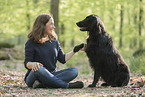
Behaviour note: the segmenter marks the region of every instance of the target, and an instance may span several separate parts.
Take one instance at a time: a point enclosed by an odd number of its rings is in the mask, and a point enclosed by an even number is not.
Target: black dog
[[[95,87],[100,77],[106,82],[101,85],[103,86],[107,86],[111,85],[112,87],[116,87],[125,86],[128,84],[130,77],[130,71],[127,65],[119,52],[115,47],[113,41],[111,37],[105,30],[105,29],[104,25],[101,19],[96,15],[89,15],[83,20],[76,23],[79,28],[80,26],[80,30],[83,31],[88,31],[89,36],[87,40],[87,46],[85,50],[86,53],[89,59],[90,64],[92,68],[94,71],[94,79],[93,83],[88,87]]]

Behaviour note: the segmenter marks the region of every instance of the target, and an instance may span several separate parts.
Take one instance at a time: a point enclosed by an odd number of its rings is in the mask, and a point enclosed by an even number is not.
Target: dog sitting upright
[[[101,19],[96,15],[89,15],[83,20],[76,23],[79,28],[80,26],[80,30],[83,31],[87,31],[89,35],[88,39],[87,40],[87,46],[85,50],[86,53],[89,59],[90,65],[94,71],[94,80],[91,85],[88,86],[91,87],[95,87],[100,77],[106,82],[101,85],[104,86],[109,86],[116,87],[125,86],[128,84],[130,77],[130,71],[128,66],[125,62],[123,58],[119,52],[115,47],[113,41],[111,37],[106,31],[103,23]]]

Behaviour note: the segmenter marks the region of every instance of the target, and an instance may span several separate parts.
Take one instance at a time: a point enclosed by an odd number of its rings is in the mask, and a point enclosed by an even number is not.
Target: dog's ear
[[[97,31],[100,35],[102,32],[102,27],[100,23],[101,22],[98,22],[97,27]]]
[[[105,28],[103,23],[101,19],[98,17],[97,20],[97,33],[100,34],[105,32]]]
[[[98,23],[99,31],[100,34],[105,32],[105,28],[103,22],[98,15],[97,19]]]

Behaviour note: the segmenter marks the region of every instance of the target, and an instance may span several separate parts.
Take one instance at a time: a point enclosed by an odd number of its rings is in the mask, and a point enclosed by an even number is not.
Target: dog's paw
[[[91,88],[92,87],[96,87],[96,85],[89,84],[91,85],[87,86]]]
[[[108,86],[110,85],[106,83],[102,83],[101,86]]]

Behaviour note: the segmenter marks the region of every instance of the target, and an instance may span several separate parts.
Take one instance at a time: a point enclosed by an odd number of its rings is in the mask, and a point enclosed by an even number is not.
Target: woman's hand
[[[41,63],[37,62],[35,62],[32,68],[32,70],[33,72],[38,70],[40,67],[39,65],[43,66]]]
[[[87,47],[87,43],[84,43],[84,45],[82,49],[80,50],[85,51],[86,47]]]
[[[73,51],[70,52],[66,54],[65,59],[66,62],[71,59],[71,58],[74,54],[80,50],[84,51],[87,45],[86,43],[83,43],[74,47]]]
[[[40,67],[40,65],[43,66],[41,63],[37,62],[28,62],[27,64],[27,68],[32,69],[33,72],[38,70]]]

